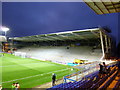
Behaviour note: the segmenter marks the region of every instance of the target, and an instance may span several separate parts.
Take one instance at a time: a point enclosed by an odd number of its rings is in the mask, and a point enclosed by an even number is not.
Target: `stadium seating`
[[[107,89],[112,88],[114,89],[112,90],[116,89],[114,90],[118,90],[119,87],[120,89],[120,72],[118,70],[117,75],[114,76],[108,79],[112,79],[110,80],[111,82],[110,84],[107,88]]]
[[[120,78],[119,80],[113,88],[114,89],[119,89],[120,87]]]
[[[118,71],[115,71],[111,76],[107,78],[107,80],[98,88],[100,89],[104,89],[108,87],[108,86],[112,81],[113,80],[115,79],[115,75],[116,76]]]
[[[69,88],[84,88],[80,86],[84,86],[86,83],[87,86],[85,87],[88,87],[87,83],[88,84],[89,82],[90,84],[93,79],[94,79],[94,75],[95,77],[98,73],[98,71],[97,71],[93,73],[93,76],[92,74],[88,75],[84,78],[82,80],[73,82],[63,83],[52,87],[48,89],[48,90],[52,88],[64,88],[62,89]],[[88,80],[88,78],[89,78],[89,79]]]
[[[98,88],[107,80],[107,78],[111,76],[112,73],[113,75],[114,71],[115,73],[116,67],[115,65],[111,70],[111,72],[107,75],[105,76],[101,79],[95,84],[94,83],[92,87],[91,88],[91,89]]]
[[[113,66],[111,65],[112,68],[109,74],[108,74],[101,79],[98,77],[98,75],[99,71],[97,71],[91,74],[87,75],[83,78],[81,79],[83,80],[73,82],[63,83],[52,87],[47,89],[48,90],[55,88],[63,88],[61,89],[66,90],[68,88],[72,89],[73,87],[74,89],[77,88],[92,89],[98,89],[96,88],[101,89],[109,87],[108,86],[115,77],[116,76],[118,71],[116,71],[116,66]],[[120,85],[120,82],[116,84],[115,88],[119,86],[117,85]]]
[[[45,46],[47,47],[43,46],[40,47],[36,46],[35,47],[33,46],[31,47],[25,47],[17,50],[16,52],[22,52],[27,53],[27,55],[32,57],[33,58],[39,59],[42,60],[47,60],[55,62],[67,64],[68,63],[73,63],[73,60],[76,59],[86,60],[93,61],[100,60],[101,56],[102,58],[102,53],[100,49],[95,49],[93,53],[92,51],[92,47],[87,46],[71,47],[68,49],[66,49],[66,46],[58,46],[60,47],[56,46],[52,47],[53,46]]]

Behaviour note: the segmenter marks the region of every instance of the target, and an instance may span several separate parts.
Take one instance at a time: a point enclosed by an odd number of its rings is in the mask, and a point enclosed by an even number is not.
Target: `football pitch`
[[[63,76],[70,74],[76,71],[73,70],[72,72],[71,69],[72,67],[65,65],[57,64],[52,62],[46,61],[42,61],[34,59],[27,58],[23,58],[16,56],[8,54],[4,54],[4,56],[1,56],[0,59],[0,65],[2,82],[1,80],[0,83],[2,83],[2,87],[5,88],[11,88],[12,83],[17,82],[19,82],[21,88],[30,88],[49,82],[51,82],[51,79],[52,73],[55,73],[57,77],[57,79],[63,78]]]

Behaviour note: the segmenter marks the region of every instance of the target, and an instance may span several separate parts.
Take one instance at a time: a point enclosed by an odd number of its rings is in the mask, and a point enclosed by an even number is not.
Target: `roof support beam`
[[[105,6],[104,2],[101,0],[102,3],[108,12],[110,13],[109,9]]]
[[[102,58],[103,59],[105,54],[104,50],[104,46],[103,39],[102,31],[100,29],[100,37],[102,50],[103,55]]]
[[[101,14],[105,14],[99,7],[93,0],[90,1],[93,1],[94,5],[103,13]]]
[[[96,14],[100,14],[96,12],[94,8],[92,8],[88,3],[87,4],[85,0],[83,0],[88,6],[94,10]],[[91,1],[91,3],[92,3],[92,2]]]
[[[48,37],[53,39],[62,41],[64,39],[57,38],[59,37],[54,37],[48,36]]]
[[[111,2],[111,3],[115,9],[116,13],[117,12],[116,8],[111,0],[110,0]]]
[[[107,9],[116,9],[113,7],[109,8]],[[118,10],[120,7],[117,7]]]
[[[118,3],[112,4],[115,5],[119,5],[120,3],[119,1]],[[105,5],[108,6],[113,6],[111,4],[107,4],[109,5]]]

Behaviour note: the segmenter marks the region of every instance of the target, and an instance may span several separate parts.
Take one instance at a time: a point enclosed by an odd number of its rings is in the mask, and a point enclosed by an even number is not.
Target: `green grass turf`
[[[57,77],[57,79],[59,79],[66,75],[70,74],[76,71],[71,71],[70,66],[58,64],[47,61],[42,61],[34,59],[25,58],[21,58],[13,55],[8,54],[4,54],[4,56],[2,57],[0,57],[0,63],[2,63],[2,66],[1,65],[0,67],[2,67],[2,83],[3,88],[11,88],[11,84],[14,82],[18,82],[20,83],[20,87],[23,88],[31,88],[51,81],[51,79],[52,73],[56,73]],[[65,71],[60,71],[60,70],[64,70]],[[39,74],[44,74],[42,75]],[[12,81],[13,80],[15,81]]]

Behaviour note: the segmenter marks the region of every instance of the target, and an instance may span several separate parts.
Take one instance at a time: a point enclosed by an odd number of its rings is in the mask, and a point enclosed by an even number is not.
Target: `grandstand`
[[[29,46],[21,46],[23,47],[16,49],[18,50],[13,52],[15,53],[17,52],[26,53],[26,56],[28,56],[32,58],[36,58],[42,60],[48,60],[50,61],[64,63],[64,64],[69,63],[74,63],[72,62],[76,59],[84,60],[88,60],[89,62],[94,61],[98,61],[103,59],[106,51],[109,49],[107,48],[111,45],[110,41],[108,44],[108,41],[105,40],[101,41],[102,40],[101,37],[105,38],[104,37],[105,35],[108,37],[105,37],[109,39],[109,38],[105,32],[106,31],[99,28],[93,28],[95,29],[90,29],[80,30],[64,32],[53,33],[44,35],[39,35],[23,37],[17,37],[13,39],[16,41],[24,41],[24,44],[22,45],[26,45],[29,44]],[[76,43],[79,43],[79,45],[76,45]],[[102,43],[105,42],[106,41],[106,43]],[[102,30],[102,34],[101,32]],[[63,41],[65,42],[62,42]]]
[[[118,51],[120,42],[119,35],[119,26],[118,21],[120,9],[119,7],[120,3],[119,0],[108,0],[105,3],[103,0],[81,0],[78,2],[72,1],[75,3],[68,3],[64,2],[60,3],[54,2],[50,3],[46,2],[34,3],[23,2],[18,4],[18,2],[14,2],[8,3],[5,2],[1,4],[2,8],[3,14],[2,25],[0,25],[0,72],[0,86],[2,85],[3,89],[7,90],[11,89],[12,83],[18,82],[20,85],[20,89],[33,88],[31,89],[40,88],[44,88],[48,90],[57,89],[65,90],[72,89],[82,89],[80,90],[89,89],[95,89],[99,90],[104,89],[110,89],[110,88],[119,90],[120,86],[120,62],[119,58],[120,56]],[[54,72],[57,78],[55,86],[52,86],[51,77]],[[13,89],[17,89],[16,85]],[[85,3],[79,3],[82,1]],[[116,40],[116,42],[113,41]],[[105,62],[105,64],[102,63]]]
[[[102,51],[99,49],[95,49],[93,53],[92,50],[93,47],[87,46],[83,46],[71,47],[68,49],[67,50],[65,46],[53,46],[55,47],[47,46],[46,47],[44,46],[41,47],[29,47],[18,49],[17,52],[24,52],[29,56],[32,58],[34,58],[42,60],[46,60],[61,63],[65,63],[65,64],[69,63],[73,63],[74,59],[88,60],[89,62],[96,61],[100,60],[102,56]]]

